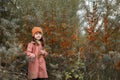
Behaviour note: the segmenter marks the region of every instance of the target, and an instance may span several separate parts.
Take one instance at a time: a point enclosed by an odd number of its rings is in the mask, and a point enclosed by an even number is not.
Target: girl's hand
[[[49,55],[48,54],[45,50],[45,57]]]
[[[32,54],[28,57],[31,58],[35,58],[35,54]]]
[[[33,62],[35,58],[35,54],[32,54],[28,56],[28,61],[32,62],[32,60]]]
[[[42,55],[47,56],[49,54],[44,50],[40,50],[40,51]]]
[[[41,54],[43,54],[44,56],[45,52],[44,50],[43,50],[41,50]]]

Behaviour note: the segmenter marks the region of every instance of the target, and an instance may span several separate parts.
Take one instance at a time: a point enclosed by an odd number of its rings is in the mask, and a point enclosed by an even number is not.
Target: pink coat
[[[42,50],[42,45],[38,45],[34,43],[36,42],[31,41],[28,45],[26,53],[28,58],[30,59],[28,65],[28,79],[43,78],[48,78],[48,76],[46,68],[46,63],[44,57],[46,56],[43,55],[43,51],[45,54],[49,54],[44,50]],[[36,58],[31,58],[31,56],[34,56]],[[38,55],[38,53],[40,54],[42,55]]]

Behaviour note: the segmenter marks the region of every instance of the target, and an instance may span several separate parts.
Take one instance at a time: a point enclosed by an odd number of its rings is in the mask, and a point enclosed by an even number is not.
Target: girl
[[[29,44],[28,42],[28,46],[27,49],[26,54],[29,60],[28,67],[28,79],[31,80],[31,79],[34,80],[46,80],[44,79],[48,78],[48,76],[46,68],[46,63],[44,57],[46,57],[48,54],[44,49],[43,33],[42,29],[39,27],[33,27],[32,32],[33,42],[32,40]]]

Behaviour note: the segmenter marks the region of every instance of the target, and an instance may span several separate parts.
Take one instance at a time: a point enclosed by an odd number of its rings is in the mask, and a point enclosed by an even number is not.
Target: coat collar
[[[35,44],[34,40],[33,42],[32,40],[31,43]]]

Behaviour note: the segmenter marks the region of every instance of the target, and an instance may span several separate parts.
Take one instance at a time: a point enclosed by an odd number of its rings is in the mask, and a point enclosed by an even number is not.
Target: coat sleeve
[[[28,43],[28,44],[27,48],[26,53],[29,58],[31,56],[35,54],[33,52],[32,54],[32,50],[33,44],[32,43]]]

